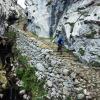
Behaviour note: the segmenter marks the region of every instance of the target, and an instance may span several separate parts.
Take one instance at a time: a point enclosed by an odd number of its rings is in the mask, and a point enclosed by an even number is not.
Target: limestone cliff
[[[24,16],[24,10],[17,4],[17,0],[0,0],[0,35],[3,35],[5,31],[5,29],[8,25],[8,21],[9,17],[13,16],[14,17],[13,15],[15,15],[15,18],[18,19],[20,15],[23,16]],[[10,22],[11,24],[11,21]]]
[[[82,62],[86,62],[90,63],[94,65],[98,65],[100,61],[100,21],[100,0],[37,0],[26,0],[26,13],[28,17],[28,29],[33,32],[37,33],[39,36],[46,37],[51,36],[56,33],[56,30],[61,30],[65,37],[65,44],[66,48],[67,48],[74,51],[74,53]]]

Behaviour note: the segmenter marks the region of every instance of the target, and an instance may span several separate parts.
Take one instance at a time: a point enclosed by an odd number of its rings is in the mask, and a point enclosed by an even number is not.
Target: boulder
[[[40,63],[37,63],[36,66],[37,70],[42,72],[46,71],[45,70],[44,66]]]

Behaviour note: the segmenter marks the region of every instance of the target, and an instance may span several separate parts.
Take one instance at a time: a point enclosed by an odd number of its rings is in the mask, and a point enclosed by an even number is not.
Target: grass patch
[[[19,64],[25,67],[26,66],[28,66],[27,60],[28,60],[26,56],[19,55],[18,58],[18,60]]]
[[[5,36],[14,41],[16,40],[16,32],[10,31],[6,33],[5,32]]]
[[[67,98],[66,96],[66,100],[72,100],[70,96],[68,96]]]
[[[18,56],[19,67],[16,69],[16,73],[19,79],[21,79],[23,82],[23,86],[21,88],[25,89],[26,91],[30,91],[32,94],[32,100],[43,100],[43,98],[47,93],[44,89],[43,87],[45,83],[45,79],[41,80],[38,80],[38,78],[35,74],[36,68],[35,67],[31,67],[28,63],[28,58],[24,56],[20,55],[21,56]]]
[[[68,49],[65,47],[63,47],[63,52],[71,53],[72,51]]]
[[[34,32],[32,32],[33,36],[37,38],[39,36]]]

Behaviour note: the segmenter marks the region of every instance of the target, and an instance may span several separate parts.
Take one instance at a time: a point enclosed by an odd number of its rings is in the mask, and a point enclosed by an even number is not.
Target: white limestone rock
[[[36,66],[37,70],[42,72],[46,71],[45,70],[44,66],[40,63],[37,63]]]
[[[22,95],[25,94],[25,90],[22,90],[18,93]]]
[[[63,87],[63,94],[65,95],[69,95],[68,88],[67,87]]]
[[[77,98],[78,100],[82,100],[84,98],[84,94],[78,94]]]
[[[46,84],[47,84],[48,87],[52,87],[53,83],[52,85],[52,81],[48,80]]]
[[[64,69],[63,72],[64,75],[67,75],[69,71],[68,69]]]

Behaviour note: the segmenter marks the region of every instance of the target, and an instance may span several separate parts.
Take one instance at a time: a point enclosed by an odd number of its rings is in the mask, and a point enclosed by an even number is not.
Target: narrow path
[[[77,87],[79,88],[77,89],[83,88],[83,92],[86,92],[86,94],[86,96],[90,96],[91,95],[87,95],[88,94],[90,94],[96,98],[96,100],[99,100],[100,98],[100,70],[94,69],[91,67],[89,67],[80,63],[75,61],[76,60],[74,56],[66,52],[64,52],[62,56],[60,55],[56,52],[55,51],[57,46],[49,41],[47,40],[45,40],[38,38],[35,36],[30,32],[25,32],[21,30],[20,31],[21,27],[20,25],[18,28],[19,29],[16,29],[19,34],[18,43],[19,41],[18,46],[22,49],[22,53],[23,53],[30,57],[31,59],[31,63],[37,64],[38,62],[42,62],[41,61],[39,58],[37,62],[37,58],[35,56],[39,56],[41,55],[42,57],[41,53],[42,52],[38,53],[38,52],[45,49],[49,49],[54,52],[51,53],[49,58],[53,59],[53,60],[55,59],[61,63],[62,64],[58,66],[57,65],[59,71],[68,69],[71,73],[72,76],[71,78],[74,77],[74,75],[72,75],[72,73],[75,73],[75,78],[79,83]],[[54,72],[55,70],[56,69],[57,71],[57,68],[55,68],[54,67]],[[40,58],[43,59],[41,56]],[[64,79],[63,83],[65,81]],[[64,78],[66,79],[65,76]],[[64,100],[63,98],[62,100]],[[93,98],[92,100],[94,100]],[[35,52],[35,55],[34,54]]]

